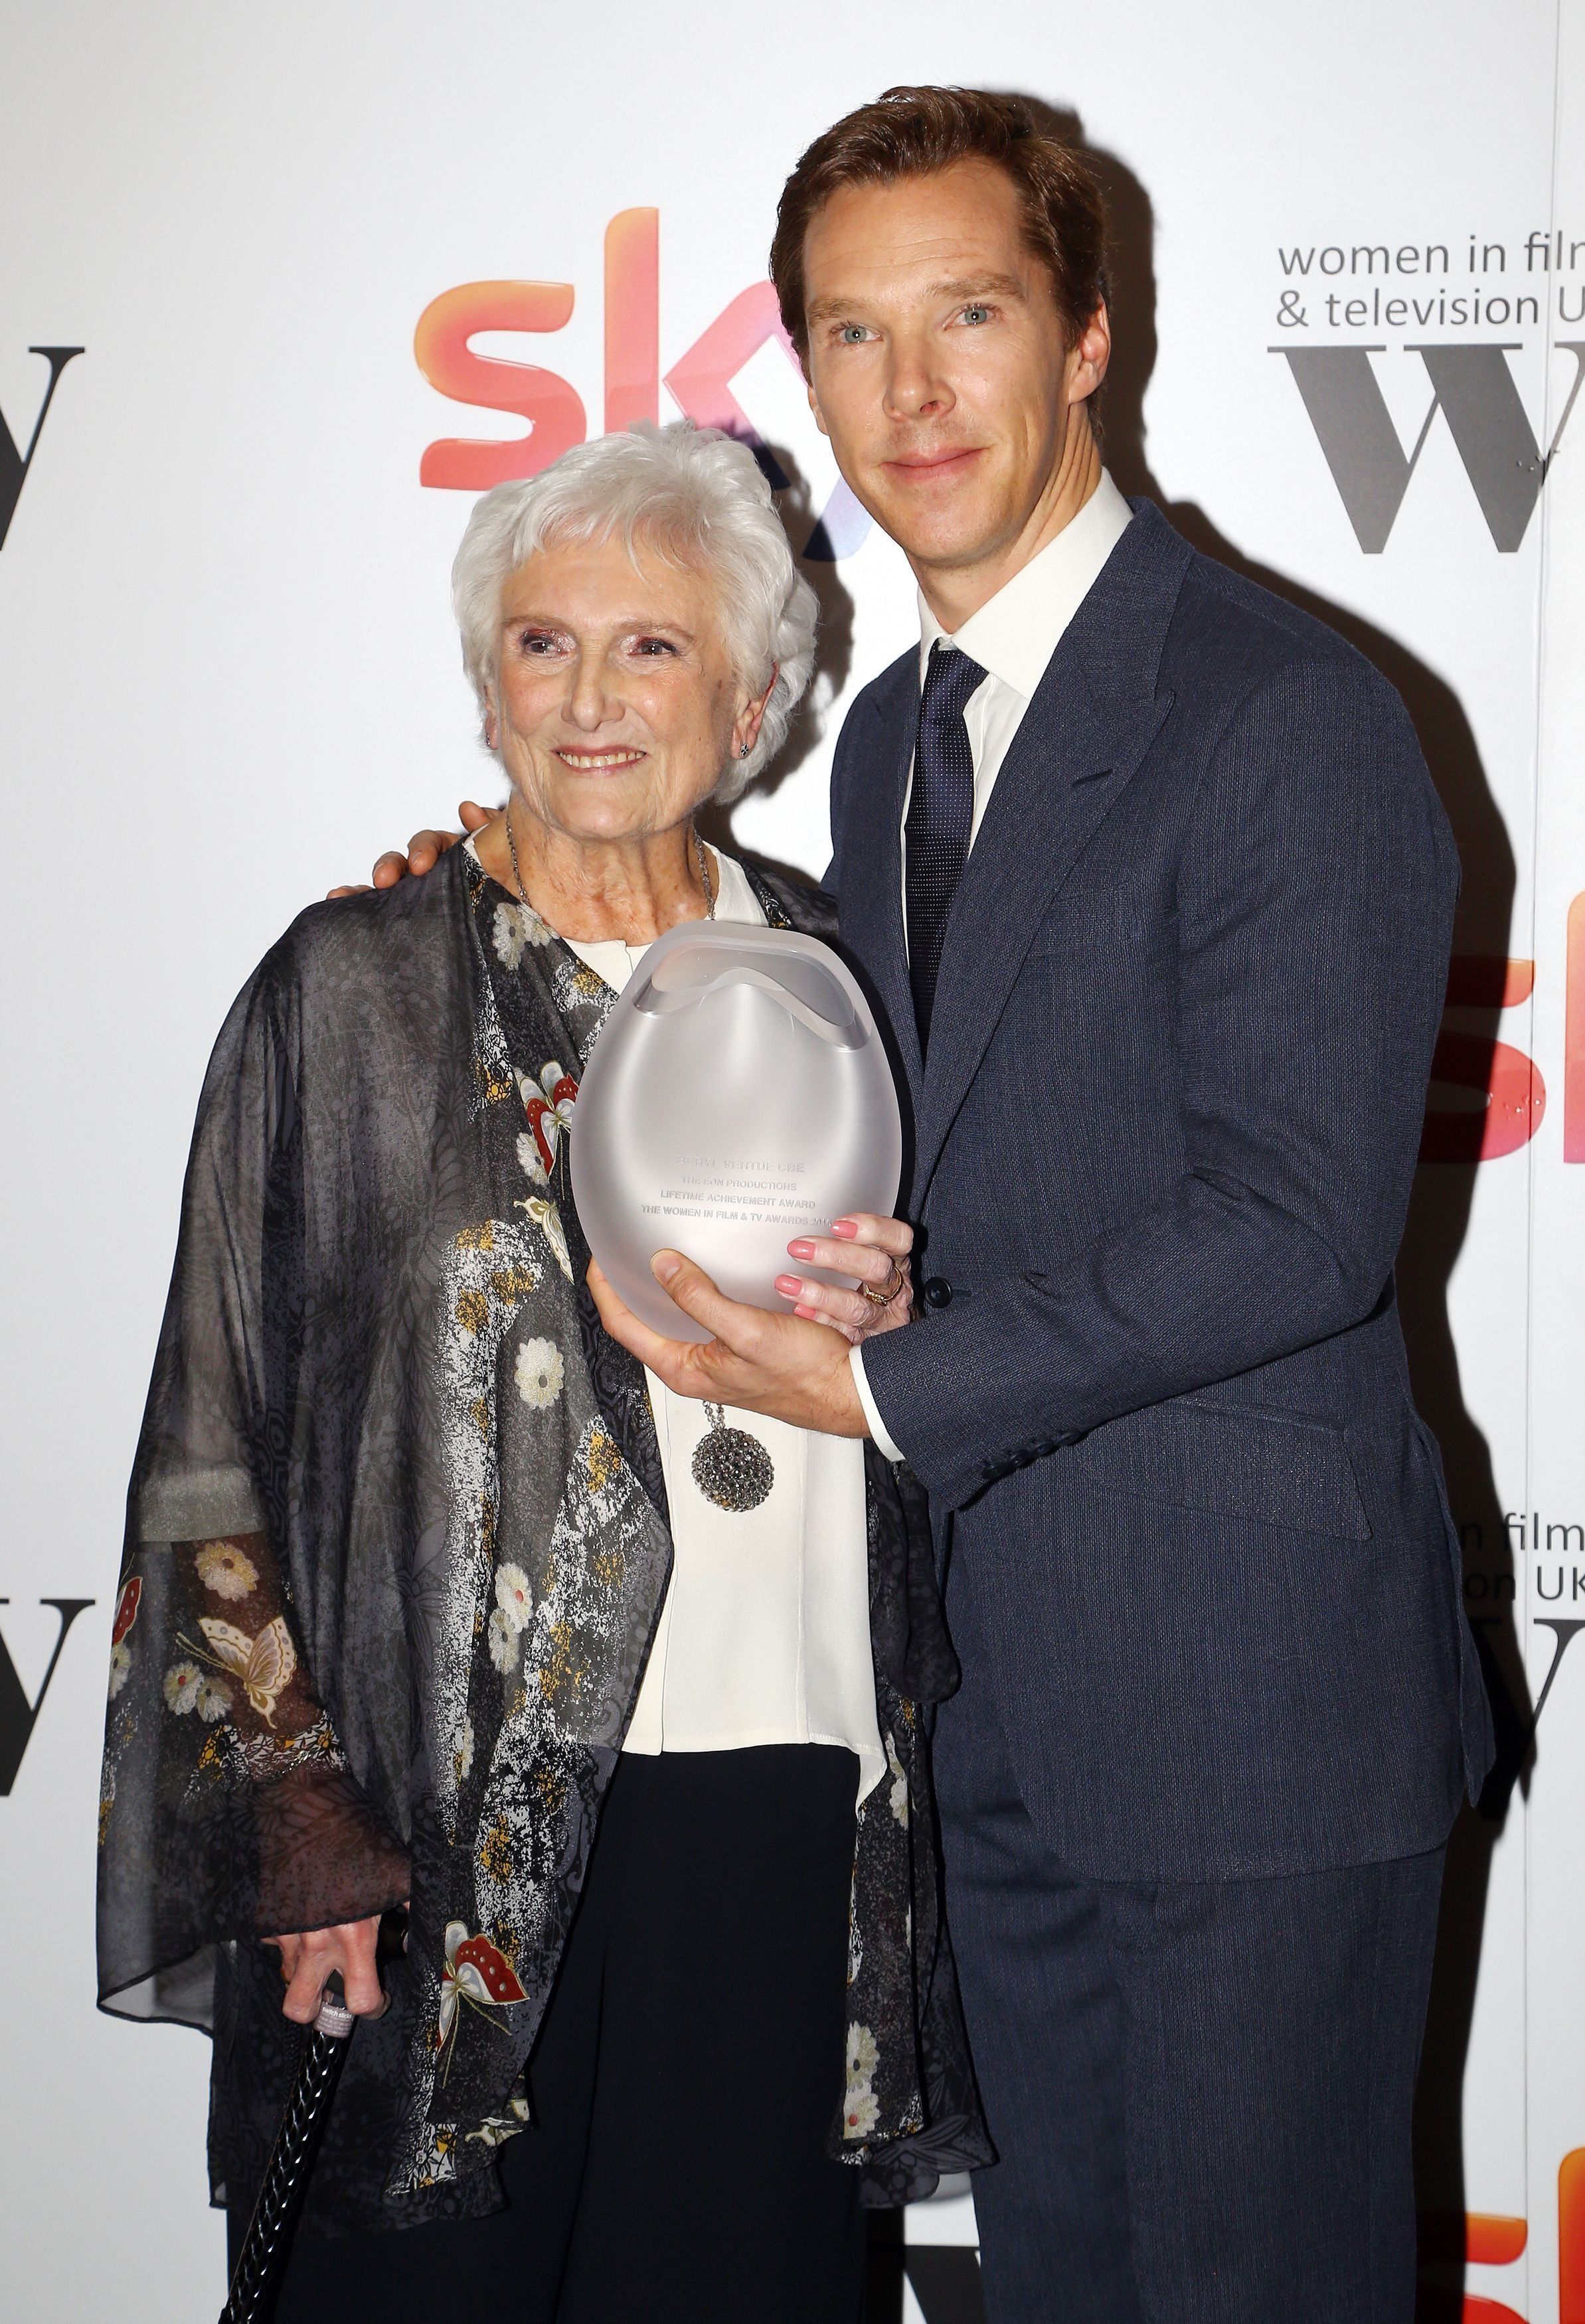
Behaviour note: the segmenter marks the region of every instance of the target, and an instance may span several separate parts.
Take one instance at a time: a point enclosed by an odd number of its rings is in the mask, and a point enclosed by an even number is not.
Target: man
[[[1411,2318],[1415,2260],[1409,2122],[1448,1827],[1490,1750],[1434,1443],[1413,1409],[1392,1284],[1443,985],[1458,871],[1451,837],[1398,697],[1334,634],[1199,557],[1105,476],[1089,410],[1110,354],[1101,199],[1080,158],[1037,134],[1017,103],[965,91],[898,89],[839,124],[804,155],[783,196],[771,267],[818,420],[854,493],[907,553],[919,586],[923,638],[853,704],[833,770],[831,874],[845,939],[889,1015],[910,1109],[923,1321],[852,1350],[815,1323],[736,1307],[676,1253],[655,1262],[675,1301],[717,1335],[703,1347],[659,1339],[598,1286],[607,1324],[677,1390],[880,1443],[930,1489],[965,1683],[935,1734],[953,1926],[985,2104],[1002,2160],[976,2181],[988,2313],[1000,2322],[1341,2324]]]

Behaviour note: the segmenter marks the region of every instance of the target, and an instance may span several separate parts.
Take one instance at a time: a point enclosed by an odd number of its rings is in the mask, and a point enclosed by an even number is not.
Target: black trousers
[[[499,2318],[502,2324],[855,2324],[862,2312],[865,2240],[857,2172],[827,2158],[825,2143],[842,2093],[847,1932],[858,1765],[851,1752],[819,1747],[771,1747],[729,1752],[623,1758],[609,1792],[577,1917],[529,2073],[534,2125],[499,2151],[508,2209],[482,2220],[336,2238],[299,2236],[277,2324],[336,2324],[362,2315]]]
[[[994,1710],[968,1685],[938,1718],[935,1753],[954,1946],[981,2089],[1001,2160],[973,2181],[989,2324],[1412,2324],[1416,2252],[1410,2119],[1433,1959],[1443,1851],[1360,1867],[1239,1882],[1092,1882],[1045,1849],[1020,1800]]]

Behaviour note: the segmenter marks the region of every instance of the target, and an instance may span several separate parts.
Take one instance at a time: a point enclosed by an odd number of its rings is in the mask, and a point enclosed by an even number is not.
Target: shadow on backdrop
[[[819,745],[826,730],[832,706],[842,698],[852,669],[854,606],[835,561],[829,558],[806,558],[802,552],[818,521],[810,484],[791,451],[784,446],[758,444],[755,449],[776,493],[779,516],[820,605],[815,674],[774,761],[750,786],[744,798],[772,798]],[[709,843],[750,854],[768,870],[797,878],[819,877],[825,866],[796,866],[744,847],[731,832],[733,806],[709,806],[696,819]]]

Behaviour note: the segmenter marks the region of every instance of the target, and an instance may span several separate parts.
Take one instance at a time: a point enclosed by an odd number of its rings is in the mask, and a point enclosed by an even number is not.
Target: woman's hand
[[[799,1239],[788,1243],[788,1256],[806,1264],[859,1277],[876,1288],[895,1286],[883,1305],[866,1297],[862,1291],[850,1290],[788,1274],[776,1277],[775,1289],[795,1303],[794,1311],[798,1317],[831,1325],[852,1343],[909,1322],[914,1295],[908,1264],[913,1243],[913,1229],[901,1220],[858,1213],[834,1222],[830,1239]]]
[[[404,876],[425,874],[465,835],[475,834],[493,820],[500,810],[491,810],[467,799],[459,804],[460,832],[429,829],[419,832],[410,839],[407,852],[387,851],[377,859],[372,872],[373,888],[382,890],[396,886]],[[369,892],[368,883],[340,885],[327,891],[328,901]]]
[[[348,2009],[356,2016],[378,2017],[388,2003],[378,1975],[375,1956],[380,1914],[360,1922],[263,1940],[278,1948],[281,1956],[281,1975],[288,1987],[282,2004],[284,2015],[299,2024],[311,2024],[318,2015],[325,1986],[332,1972],[340,1971]]]

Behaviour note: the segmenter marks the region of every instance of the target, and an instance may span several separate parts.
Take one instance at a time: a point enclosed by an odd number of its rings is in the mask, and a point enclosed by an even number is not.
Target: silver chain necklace
[[[715,903],[709,873],[705,846],[696,825],[691,827],[698,874],[706,906],[706,918],[712,922],[715,918]],[[526,908],[532,909],[521,870],[512,829],[509,805],[504,816],[510,857],[520,903]]]
[[[520,904],[526,909],[533,909],[530,904],[519,862],[511,819],[510,803],[505,812],[505,826],[514,881],[517,889]]]
[[[691,828],[698,872],[706,906],[706,918],[713,922],[715,918],[715,903],[710,878],[705,846],[696,823]]]
[[[727,1425],[723,1406],[707,1402],[704,1407],[710,1426],[691,1458],[691,1474],[699,1491],[714,1505],[730,1513],[747,1513],[762,1505],[775,1487],[773,1459],[761,1441],[745,1429]],[[695,855],[709,921],[715,919],[715,904],[705,844],[696,824],[691,829]],[[509,809],[506,817],[506,830],[513,875],[521,905],[531,909],[520,866]]]
[[[747,1513],[764,1503],[775,1485],[773,1459],[761,1441],[746,1430],[726,1425],[723,1406],[707,1402],[704,1406],[710,1428],[696,1449],[691,1464],[692,1476],[700,1492],[717,1507],[731,1513]]]
[[[714,1505],[730,1513],[749,1513],[768,1499],[776,1480],[773,1462],[765,1445],[750,1432],[726,1424],[723,1406],[705,1402],[705,1410],[710,1426],[691,1458],[691,1473],[700,1492]],[[692,832],[696,861],[710,921],[716,916],[705,844],[696,824]]]

